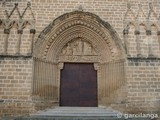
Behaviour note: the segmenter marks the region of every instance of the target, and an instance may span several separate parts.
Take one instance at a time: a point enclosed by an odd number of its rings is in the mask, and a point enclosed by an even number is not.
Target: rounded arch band
[[[35,57],[39,57],[47,60],[57,62],[57,57],[59,54],[62,48],[70,41],[74,39],[79,37],[83,38],[92,44],[92,45],[97,51],[102,58],[99,59],[103,61],[98,61],[101,62],[106,62],[118,59],[120,59],[124,58],[123,49],[122,45],[118,36],[114,29],[106,22],[102,21],[99,17],[93,14],[85,12],[77,11],[76,12],[68,13],[63,15],[59,17],[50,24],[40,35],[36,43],[34,51],[34,55]]]

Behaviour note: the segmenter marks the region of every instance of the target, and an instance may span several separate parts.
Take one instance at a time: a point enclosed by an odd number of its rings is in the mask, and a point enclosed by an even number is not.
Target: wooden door
[[[94,68],[93,64],[85,63],[66,63],[64,64],[64,68],[65,69],[61,70],[60,93],[60,106],[71,106],[88,107],[96,107],[97,105],[97,72]]]

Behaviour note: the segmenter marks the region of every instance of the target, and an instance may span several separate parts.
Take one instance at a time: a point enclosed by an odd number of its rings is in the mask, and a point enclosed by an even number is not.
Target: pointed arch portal
[[[61,91],[62,74],[65,70],[67,63],[71,64],[81,64],[85,65],[92,64],[94,69],[96,72],[96,79],[96,83],[97,90],[96,88],[97,95],[96,93],[98,105],[104,105],[108,104],[107,100],[113,92],[119,88],[123,85],[125,81],[124,70],[124,51],[120,40],[116,32],[109,23],[103,21],[96,15],[88,12],[76,11],[75,12],[67,13],[59,17],[52,22],[49,26],[44,29],[37,40],[35,44],[34,51],[34,64],[33,87],[33,99],[52,101],[59,104],[56,105],[60,105],[62,100]],[[70,74],[74,76],[74,73],[67,73]],[[90,84],[87,81],[86,84]]]

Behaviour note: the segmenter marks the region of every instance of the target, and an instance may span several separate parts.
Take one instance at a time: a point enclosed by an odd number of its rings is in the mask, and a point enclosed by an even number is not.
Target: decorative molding
[[[82,39],[84,38],[78,38],[76,39],[71,41],[66,44],[62,50],[60,54],[61,55],[65,55],[63,56],[68,55],[74,56],[78,55],[82,56],[83,55],[88,56],[86,55],[90,56],[93,55],[91,56],[98,55],[94,49],[92,45],[93,44],[91,44],[86,41]]]
[[[139,30],[135,30],[135,35],[140,35],[140,31]]]
[[[113,59],[117,59],[120,57],[124,57],[122,51],[124,51],[123,48],[122,44],[117,34],[113,29],[108,23],[103,21],[97,16],[91,13],[79,11],[76,11],[71,13],[67,13],[61,16],[56,19],[47,27],[43,30],[35,44],[34,51],[34,56],[41,57],[45,59],[48,59],[56,61],[58,60],[57,56],[59,55],[62,49],[66,44],[74,39],[79,38],[85,38],[89,43],[90,41],[92,45],[95,50],[97,50],[101,55],[101,51],[106,51],[106,53],[111,54],[109,55],[102,55],[108,57],[108,59],[112,58]],[[73,33],[72,34],[72,35],[69,34]],[[104,52],[102,53],[105,54]],[[102,58],[105,59],[107,58]]]
[[[0,18],[0,27],[2,24],[2,20]]]
[[[32,58],[32,56],[30,55],[0,55],[0,59],[3,58],[16,58],[14,59],[19,58]]]
[[[64,63],[58,63],[58,67],[61,71],[63,69],[64,65]]]
[[[81,63],[79,62],[83,63],[81,62],[85,63],[83,62],[91,63],[96,62],[100,62],[100,60],[99,56],[59,56],[58,58],[58,62],[78,62]]]
[[[123,32],[124,35],[128,35],[129,31],[128,29],[124,29]]]
[[[23,30],[17,30],[18,35],[19,34],[23,34]]]
[[[132,12],[132,18],[134,18],[134,16],[130,4],[127,4],[126,13],[125,12],[124,23],[124,28],[123,32],[124,36],[124,44],[126,45],[125,47],[127,56],[130,57],[130,54],[128,50],[129,46],[128,41],[128,34],[130,34],[130,32],[128,28],[131,26],[129,25],[133,25],[135,29],[136,45],[137,57],[142,57],[140,41],[139,34],[140,36],[140,27],[141,25],[145,26],[146,34],[148,38],[148,41],[151,39],[149,38],[152,34],[151,27],[154,26],[156,27],[157,31],[157,36],[159,36],[160,35],[159,30],[160,32],[160,26],[159,28],[160,24],[159,19],[158,20],[157,14],[154,10],[152,3],[149,3],[149,11],[148,15],[145,15],[144,12],[142,8],[142,4],[139,4],[139,7],[138,12],[135,19],[127,19],[126,17],[128,13],[128,12]],[[153,52],[151,47],[152,45],[153,44],[148,44],[148,53],[149,57],[153,57],[152,52]],[[152,18],[150,17],[155,17],[153,18],[152,19],[153,19],[155,20],[153,21],[150,19]],[[158,43],[160,43],[159,41],[160,41],[158,37]],[[152,16],[150,15],[152,14],[155,16]]]
[[[4,29],[4,34],[10,34],[10,29]]]
[[[19,19],[19,20],[15,22],[16,26],[18,30],[23,30],[26,26],[28,22],[28,21],[21,19]]]
[[[118,35],[112,27],[108,23],[103,21],[97,16],[89,12],[75,11],[76,12],[67,13],[61,16],[56,19],[47,27],[42,32],[39,36],[38,40],[36,42],[34,49],[34,57],[42,59],[46,61],[51,61],[58,64],[53,67],[57,68],[51,73],[54,74],[55,80],[51,82],[57,83],[58,91],[58,95],[61,95],[59,91],[60,89],[60,73],[64,66],[64,62],[85,63],[93,63],[94,67],[97,71],[98,97],[98,104],[101,104],[101,99],[104,97],[101,93],[101,89],[105,90],[111,94],[112,89],[108,89],[108,85],[111,85],[114,90],[118,88],[113,85],[106,82],[111,81],[118,81],[123,82],[125,75],[123,75],[123,68],[124,62],[115,64],[114,63],[109,66],[105,65],[103,71],[101,64],[113,61],[118,60],[124,59],[124,50],[121,42]],[[105,75],[113,69],[109,69],[112,68],[118,70],[113,74]],[[113,76],[118,75],[117,79]],[[103,82],[107,83],[107,84],[102,85]],[[120,80],[119,76],[123,76]],[[45,82],[46,80],[44,77],[43,79]],[[121,68],[122,72],[119,72]],[[36,64],[35,66],[40,67]],[[119,84],[119,86],[121,85],[123,84]],[[108,93],[105,97],[107,97]],[[61,97],[59,96],[58,99]],[[37,75],[39,74],[34,74]]]
[[[126,20],[129,13],[131,13],[132,16],[135,21],[135,17],[136,18],[134,13],[132,9],[131,10],[131,5],[128,1],[127,6],[127,10],[124,16],[124,20]]]
[[[15,22],[14,20],[6,19],[7,20],[2,19],[2,23],[1,23],[4,29],[10,29],[14,26]]]
[[[136,16],[136,20],[141,21],[141,19],[140,16],[141,18],[140,13],[144,18],[145,19],[146,19],[146,15],[144,13],[142,6],[142,4],[137,5],[139,6],[138,12]]]
[[[147,62],[154,61],[160,62],[160,58],[154,57],[128,57],[127,59],[131,61],[134,61],[139,62],[137,61],[141,62],[146,61]],[[149,60],[150,60],[151,61],[149,61]]]
[[[34,29],[30,29],[30,34],[35,34],[36,32],[36,30]]]
[[[106,34],[102,32],[99,31],[101,30],[99,30],[95,27],[87,23],[82,22],[84,21],[79,20],[79,21],[76,20],[71,23],[67,24],[66,24],[60,28],[59,29],[52,37],[50,40],[47,44],[45,52],[46,55],[43,56],[46,56],[49,49],[48,46],[49,48],[54,41],[54,39],[56,39],[61,33],[69,28],[73,27],[71,26],[81,25],[87,27],[91,29],[95,32],[98,33],[96,34],[102,36],[103,39],[106,40],[107,44],[109,44],[110,51],[113,47],[111,41],[110,42],[108,36],[104,35]],[[79,37],[83,37],[83,35],[78,35],[80,36],[76,36]]]
[[[95,70],[99,70],[100,68],[100,67],[99,63],[94,63],[94,68]]]
[[[78,10],[79,11],[83,11],[84,10],[82,5],[79,5]]]
[[[31,10],[30,11],[32,15],[33,20],[35,20],[35,18],[31,7],[31,3],[29,2],[27,2],[27,5],[22,13],[20,11],[18,5],[18,3],[16,3],[14,4],[14,8],[12,9],[10,13],[6,10],[5,9],[5,14],[8,20],[9,19],[10,19],[14,12],[17,11],[18,15],[18,16],[20,19],[23,18],[27,10]]]
[[[157,35],[159,36],[160,35],[160,31],[157,31]]]
[[[151,35],[151,30],[146,30],[146,35]]]
[[[157,13],[154,11],[152,3],[149,3],[149,12],[147,18],[149,20],[151,16],[152,12],[153,13],[155,18],[157,19],[155,20],[158,20]]]
[[[6,19],[4,19],[0,20],[0,25],[2,25],[4,29],[4,34],[7,34],[5,35],[4,44],[4,48],[3,55],[7,55],[8,53],[7,54],[8,45],[9,43],[8,44],[8,39],[10,35],[10,28],[11,30],[13,26],[16,26],[17,29],[18,39],[16,50],[16,52],[15,56],[18,55],[20,55],[21,39],[22,39],[23,29],[25,29],[27,25],[29,25],[32,27],[30,28],[32,33],[35,34],[35,19],[34,15],[32,11],[31,4],[32,3],[28,2],[27,5],[22,13],[20,11],[18,5],[18,3],[15,3],[13,9],[9,12],[8,10],[4,10],[5,12]],[[32,20],[24,20],[24,16],[28,10],[31,12]],[[32,35],[31,40],[32,38],[31,43],[31,53],[27,53],[29,54],[32,54],[33,50],[33,45],[34,35]],[[13,18],[12,19],[12,15],[16,12],[18,13],[16,14],[19,19],[18,20]],[[5,7],[5,3],[4,1],[3,10]]]

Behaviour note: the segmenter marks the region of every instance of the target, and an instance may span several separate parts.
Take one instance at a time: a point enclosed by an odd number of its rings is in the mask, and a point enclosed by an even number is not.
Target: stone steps
[[[58,108],[43,110],[45,111],[38,111],[38,112],[27,117],[18,117],[11,120],[126,120],[124,117],[120,118],[117,117],[117,114],[121,114],[120,112],[110,109],[95,107],[56,107]],[[128,119],[127,120],[149,120],[151,119],[143,118],[132,118]]]
[[[61,107],[53,109],[49,109],[46,111],[40,111],[35,114],[30,115],[32,116],[116,116],[118,112],[116,112],[110,109],[106,110],[108,109],[99,108],[95,107]]]

